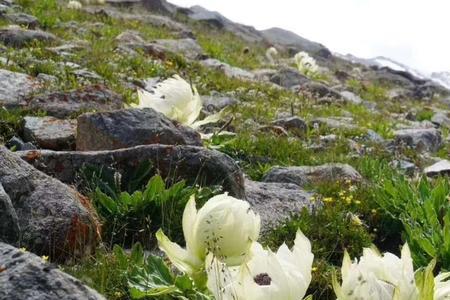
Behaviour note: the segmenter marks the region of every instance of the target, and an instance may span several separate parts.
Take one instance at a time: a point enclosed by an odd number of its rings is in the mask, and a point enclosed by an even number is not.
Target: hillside
[[[336,299],[332,277],[340,272],[345,252],[357,259],[371,246],[398,256],[404,243],[409,245],[418,283],[421,270],[435,260],[434,275],[449,270],[450,174],[450,93],[447,74],[432,74],[430,78],[385,57],[368,60],[336,54],[323,45],[277,27],[261,31],[200,7],[180,8],[163,0],[131,0],[83,1],[81,7],[63,0],[0,0],[0,299],[219,299],[206,278],[215,266],[207,260],[227,261],[248,256],[238,251],[240,243],[253,245],[258,214],[261,220],[258,243],[275,251],[284,243],[291,247],[301,239],[306,256],[286,250],[292,260],[277,267],[254,263],[258,271],[250,276],[250,286],[288,290],[297,279],[299,265],[306,269],[304,261],[315,255],[303,290],[315,299]],[[211,209],[211,218],[202,223],[200,209],[216,196],[227,199]],[[307,52],[306,63],[293,58],[298,52]],[[299,234],[299,228],[312,245],[310,251]],[[192,242],[201,236],[207,241],[200,246]],[[231,197],[245,201],[227,206]],[[176,105],[169,108],[164,104],[174,97]],[[265,294],[290,299],[271,290]],[[265,251],[267,262],[277,255]],[[218,281],[230,279],[225,270]],[[285,277],[269,277],[276,270]],[[221,243],[225,236],[234,242]]]

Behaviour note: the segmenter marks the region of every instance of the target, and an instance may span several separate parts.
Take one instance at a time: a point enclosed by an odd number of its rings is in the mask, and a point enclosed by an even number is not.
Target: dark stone
[[[49,115],[59,118],[64,118],[72,116],[82,112],[93,111],[108,111],[123,108],[124,99],[119,95],[101,85],[91,85],[93,86],[84,87],[80,89],[67,92],[52,92],[34,97],[28,100],[28,106],[30,109],[44,111]]]
[[[201,146],[202,142],[200,136],[196,131],[184,126],[177,122],[169,119],[162,114],[150,108],[143,109],[130,109],[99,113],[87,113],[78,117],[77,137],[76,140],[77,150],[82,151],[109,150],[132,147],[133,146],[152,144],[185,145]]]
[[[9,140],[6,144],[6,147],[10,149],[14,149],[15,151],[30,150],[36,150],[37,148],[36,146],[31,143],[27,142],[26,144],[21,138],[15,136]]]
[[[23,29],[19,27],[9,27],[0,29],[0,42],[9,47],[13,47],[18,48],[26,47],[34,42],[39,42],[51,44],[57,41],[57,37],[50,33],[39,30],[31,30]]]
[[[273,125],[280,126],[282,127],[288,131],[293,133],[298,136],[303,136],[306,134],[308,127],[305,121],[299,118],[300,117],[292,117],[280,119],[279,119],[273,122]]]
[[[416,129],[406,129],[398,130],[394,132],[394,145],[405,145],[409,147],[413,148],[418,151],[437,152],[442,145],[442,139],[440,131],[434,128],[420,128]]]
[[[10,199],[18,218],[20,230],[20,240],[15,242],[39,255],[49,255],[57,259],[63,260],[74,254],[79,254],[91,251],[98,239],[98,225],[95,217],[95,213],[88,200],[71,188],[56,179],[52,178],[37,170],[23,160],[15,153],[11,152],[4,147],[0,147],[0,182]]]
[[[84,285],[78,280],[60,270],[54,265],[48,263],[36,255],[29,252],[18,249],[10,245],[0,242],[0,299],[29,300],[59,300],[63,299],[72,300],[103,300],[105,298],[92,289]]]
[[[12,13],[5,15],[6,20],[7,19],[11,22],[15,24],[27,27],[31,29],[34,29],[39,26],[39,22],[37,18],[33,16],[23,13]]]
[[[301,74],[294,68],[283,68],[278,72],[270,77],[270,82],[274,83],[278,85],[289,89],[295,87],[303,85],[310,81],[307,77]]]
[[[74,183],[77,173],[85,164],[100,167],[113,167],[123,174],[127,170],[135,169],[144,162],[150,161],[159,174],[174,181],[182,179],[186,180],[190,183],[197,183],[203,185],[214,185],[219,184],[223,186],[225,191],[236,197],[241,198],[245,197],[243,176],[241,170],[230,157],[220,152],[192,146],[175,146],[155,144],[156,145],[147,145],[124,149],[108,151],[74,152],[57,152],[48,150],[38,151],[28,151],[18,152],[21,157],[40,170],[67,183]]]
[[[246,199],[251,205],[253,210],[259,214],[261,218],[261,230],[263,235],[284,221],[288,219],[293,215],[297,214],[304,209],[312,210],[319,206],[319,203],[312,202],[311,199],[312,194],[300,189],[298,185],[287,183],[274,183],[258,182],[247,180],[245,181]]]
[[[0,242],[15,243],[19,242],[20,233],[18,217],[9,197],[4,190],[0,182]]]
[[[64,120],[51,117],[24,117],[24,125],[23,134],[25,141],[35,143],[41,148],[55,150],[75,150],[75,137],[77,124],[76,120]]]
[[[283,167],[274,167],[268,172],[264,178],[264,182],[273,182],[292,183],[302,187],[304,187],[329,183],[333,183],[339,181],[349,180],[353,182],[358,182],[362,180],[361,176],[351,165],[335,163],[337,164],[328,164],[317,166],[305,166]]]

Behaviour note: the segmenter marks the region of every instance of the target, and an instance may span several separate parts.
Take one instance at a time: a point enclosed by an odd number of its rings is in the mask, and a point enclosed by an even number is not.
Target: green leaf
[[[434,259],[425,269],[421,269],[416,272],[415,276],[416,284],[418,288],[419,292],[419,299],[424,300],[433,300],[434,298],[434,279],[433,270],[435,266],[436,262]]]
[[[110,214],[114,215],[118,213],[119,209],[117,203],[110,197],[105,194],[98,188],[96,190],[95,196],[96,199],[103,208],[107,210]]]

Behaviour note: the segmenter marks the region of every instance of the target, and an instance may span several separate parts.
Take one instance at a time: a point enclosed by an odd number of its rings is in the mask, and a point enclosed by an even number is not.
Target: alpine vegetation
[[[148,107],[162,113],[168,117],[194,129],[206,124],[219,121],[221,117],[221,112],[211,115],[202,120],[198,120],[202,107],[202,100],[195,86],[191,85],[178,75],[175,75],[171,78],[169,78],[157,84],[155,88],[150,92],[138,88],[138,96],[139,102],[136,107],[141,108]]]

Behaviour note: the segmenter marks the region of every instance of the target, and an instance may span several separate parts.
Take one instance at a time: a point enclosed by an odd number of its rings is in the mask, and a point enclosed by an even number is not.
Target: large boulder
[[[72,116],[82,112],[93,111],[106,111],[123,108],[124,98],[103,86],[99,85],[93,85],[68,92],[51,92],[28,99],[28,107],[34,110],[45,111],[48,115],[60,118],[64,118]]]
[[[270,77],[270,82],[274,83],[278,85],[289,89],[301,86],[309,82],[310,80],[305,76],[299,73],[297,69],[289,67],[285,67],[280,70],[276,73]]]
[[[290,31],[279,28],[272,28],[265,30],[261,31],[264,38],[271,44],[277,45],[288,48],[292,48],[296,51],[303,51],[323,57],[327,58],[332,56],[331,52],[324,46],[320,44],[306,39]]]
[[[78,117],[77,138],[76,137],[77,150],[82,151],[109,150],[149,144],[186,145],[201,146],[202,144],[200,136],[197,132],[176,122],[169,119],[162,114],[150,108],[143,109],[131,109],[108,112],[92,113],[84,114]]]
[[[35,42],[45,43],[50,44],[55,42],[58,40],[57,37],[50,33],[39,30],[29,30],[21,28],[17,26],[9,26],[11,27],[1,28],[0,31],[0,42],[9,47],[13,47],[18,48],[25,47]]]
[[[34,91],[39,87],[39,82],[30,76],[22,73],[19,73],[6,70],[0,69],[0,106],[11,107],[15,107],[20,106],[23,99]]]
[[[243,176],[241,170],[230,157],[220,152],[192,146],[176,146],[155,144],[135,147],[131,148],[107,151],[73,152],[57,152],[48,150],[38,151],[26,151],[18,152],[21,157],[42,171],[67,183],[74,183],[77,174],[84,165],[94,166],[100,168],[113,167],[121,173],[135,169],[145,162],[151,162],[156,172],[167,178],[174,180],[184,179],[191,183],[203,185],[214,185],[219,184],[232,195],[241,198],[245,197]]]
[[[287,220],[293,215],[297,214],[304,209],[312,210],[318,206],[318,203],[311,201],[312,194],[300,189],[298,185],[287,183],[276,183],[258,182],[247,180],[245,181],[246,199],[251,205],[252,209],[260,215],[262,224],[261,228],[262,234],[269,232],[274,227]]]
[[[74,150],[75,148],[76,120],[71,120],[59,119],[52,117],[36,117],[28,116],[24,118],[24,123],[23,134],[25,142],[32,142],[36,144],[41,148],[55,150]]]
[[[178,54],[182,55],[188,59],[194,60],[200,58],[203,54],[203,50],[199,44],[193,39],[189,38],[185,38],[183,39],[161,39],[152,41],[149,45],[155,45],[163,48],[167,52]]]
[[[49,264],[39,257],[29,252],[18,249],[10,245],[0,242],[0,299],[29,300],[58,300],[62,299],[71,300],[103,300],[105,298],[92,289],[84,285],[78,280],[63,272],[53,265]]]
[[[446,176],[450,175],[450,161],[446,160],[442,160],[430,166],[425,168],[423,172],[428,176],[431,177],[442,175],[446,175]]]
[[[93,249],[98,236],[98,226],[93,208],[88,200],[73,189],[53,178],[37,170],[23,160],[16,154],[11,152],[4,147],[0,147],[0,182],[9,198],[15,213],[18,218],[18,225],[20,229],[20,238],[15,242],[40,255],[49,255],[58,259],[63,259],[73,254],[79,254]],[[11,230],[18,226],[12,225]]]
[[[8,195],[4,190],[2,185],[0,183],[0,242],[15,243],[19,240],[20,232],[18,218],[10,199]]]
[[[442,139],[440,131],[434,128],[415,128],[413,129],[404,129],[398,130],[394,132],[394,144],[399,145],[405,145],[409,147],[413,148],[418,151],[435,152],[442,146]]]
[[[264,178],[264,182],[271,182],[292,183],[302,187],[308,187],[340,181],[349,180],[353,182],[358,182],[362,180],[362,177],[351,165],[335,163],[337,164],[328,164],[317,166],[304,166],[282,167],[274,167],[268,172]]]

